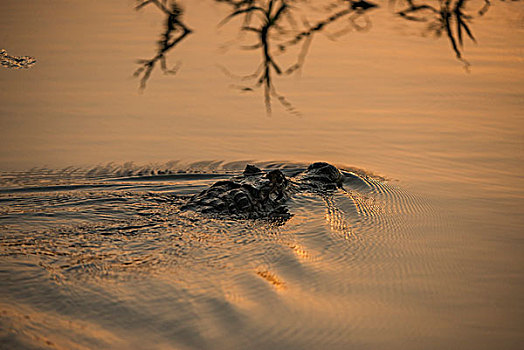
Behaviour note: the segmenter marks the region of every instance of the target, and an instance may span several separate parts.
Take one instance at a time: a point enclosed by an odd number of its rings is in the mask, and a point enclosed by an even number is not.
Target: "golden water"
[[[487,13],[470,24],[478,44],[465,39],[463,53],[470,71],[456,58],[446,38],[421,37],[424,26],[394,16],[385,1],[367,14],[372,27],[366,31],[353,30],[333,41],[326,35],[331,29],[316,33],[300,73],[273,78],[275,87],[293,106],[291,113],[273,97],[271,116],[266,111],[263,89],[239,92],[237,75],[253,74],[261,61],[260,51],[239,50],[237,18],[216,29],[230,7],[210,1],[183,2],[184,19],[194,31],[167,55],[169,67],[181,63],[176,75],[164,75],[155,68],[143,92],[133,74],[138,67],[136,60],[154,56],[164,16],[152,5],[135,12],[132,1],[6,1],[0,5],[0,44],[11,56],[33,56],[38,61],[29,70],[0,69],[0,229],[2,233],[0,309],[0,340],[5,348],[270,349],[450,349],[518,349],[523,340],[524,309],[523,246],[524,216],[524,8],[521,2],[494,2]],[[375,189],[349,198],[339,193],[327,199],[303,193],[289,203],[293,218],[282,226],[195,217],[179,212],[180,201],[221,177],[240,172],[247,160],[271,168],[300,168],[317,159],[368,175]],[[295,62],[296,51],[277,57],[284,68]],[[483,3],[470,3],[471,13]],[[178,176],[182,170],[194,175]]]

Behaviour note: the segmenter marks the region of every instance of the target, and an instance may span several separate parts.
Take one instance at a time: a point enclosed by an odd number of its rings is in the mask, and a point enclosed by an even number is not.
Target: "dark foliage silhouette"
[[[165,31],[162,33],[161,38],[158,42],[158,49],[156,55],[150,59],[141,59],[137,61],[140,66],[133,75],[140,77],[140,86],[143,90],[156,64],[159,63],[162,70],[165,74],[176,74],[178,67],[176,66],[170,69],[167,67],[166,54],[182,41],[188,35],[192,32],[183,22],[181,17],[183,13],[182,8],[175,1],[161,0],[144,0],[139,2],[136,8],[138,10],[150,4],[156,5],[165,15]]]
[[[256,1],[250,0],[237,2],[233,1],[216,0],[232,6],[232,12],[221,21],[219,25],[224,25],[234,18],[242,16],[240,31],[252,33],[256,35],[255,42],[242,48],[250,50],[260,50],[262,55],[262,61],[253,74],[241,77],[242,81],[255,80],[255,84],[251,86],[239,86],[244,91],[251,91],[255,88],[263,86],[266,110],[269,115],[272,109],[271,98],[275,97],[285,109],[294,114],[300,114],[292,104],[282,95],[278,93],[274,85],[274,75],[289,75],[300,70],[303,66],[309,48],[315,34],[324,30],[329,24],[347,17],[350,26],[358,30],[365,30],[366,26],[359,25],[356,20],[365,15],[365,12],[378,6],[376,4],[362,0],[356,1],[344,1],[332,4],[324,10],[327,14],[324,19],[311,24],[304,17],[301,24],[296,13],[301,9],[296,5],[308,6],[307,1],[288,1],[282,0]],[[292,47],[297,45],[301,46],[295,63],[285,69],[277,62],[276,56],[284,54]],[[332,36],[341,35],[340,31]],[[272,49],[273,45],[276,49]]]
[[[239,35],[234,41],[241,49],[257,51],[261,57],[253,73],[245,76],[238,76],[230,72],[227,67],[221,67],[225,74],[241,82],[236,87],[242,91],[251,91],[262,88],[267,113],[271,115],[273,98],[291,114],[300,114],[290,101],[276,90],[275,83],[276,77],[289,75],[301,71],[315,36],[320,33],[333,40],[352,31],[365,31],[370,29],[372,22],[369,16],[370,11],[378,8],[380,4],[363,0],[212,0],[216,3],[228,8],[228,14],[217,21],[219,26],[237,26]],[[390,8],[396,16],[410,22],[426,23],[426,31],[438,37],[446,36],[456,57],[467,69],[470,64],[464,57],[464,38],[467,37],[473,42],[477,43],[471,27],[472,20],[485,14],[491,6],[490,0],[475,2],[478,7],[475,13],[465,7],[473,0],[388,0]],[[137,10],[149,5],[155,5],[165,16],[164,30],[158,43],[157,53],[153,58],[139,60],[140,67],[135,71],[135,76],[140,77],[140,86],[143,90],[157,62],[165,74],[175,74],[179,65],[169,70],[166,61],[166,55],[193,31],[182,21],[182,8],[177,0],[138,0]],[[286,66],[282,62],[295,62]]]
[[[433,33],[438,37],[445,33],[457,58],[469,66],[469,63],[464,59],[462,53],[464,32],[473,42],[477,42],[468,23],[472,20],[474,16],[466,13],[465,7],[468,0],[438,0],[436,5],[431,5],[427,2],[419,4],[415,3],[415,0],[399,0],[401,1],[392,0],[393,3],[402,2],[400,5],[403,9],[396,12],[397,15],[409,21],[428,23],[427,30]],[[476,12],[480,16],[484,15],[487,11],[491,4],[489,0],[485,0],[484,5]]]

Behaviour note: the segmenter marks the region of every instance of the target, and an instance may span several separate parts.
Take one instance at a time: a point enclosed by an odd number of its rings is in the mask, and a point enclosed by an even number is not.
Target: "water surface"
[[[418,349],[422,348],[517,349],[524,339],[523,216],[524,194],[524,103],[523,8],[521,2],[494,2],[488,12],[470,23],[477,45],[465,38],[462,53],[470,66],[457,59],[447,38],[422,37],[425,26],[394,16],[385,2],[368,13],[370,30],[352,30],[334,40],[327,35],[343,27],[316,34],[299,74],[277,77],[272,82],[298,113],[292,113],[273,98],[271,115],[267,115],[263,89],[239,92],[237,75],[254,73],[261,59],[260,52],[238,49],[238,18],[216,29],[218,23],[232,10],[225,3],[184,1],[184,22],[194,31],[167,55],[169,67],[180,64],[176,75],[164,75],[156,69],[141,92],[136,60],[154,57],[163,27],[163,14],[151,5],[135,12],[134,2],[2,1],[0,46],[11,56],[34,56],[37,61],[29,70],[0,69],[0,124],[1,336],[6,348],[33,348],[304,349]],[[300,169],[319,159],[358,173],[373,185],[368,189],[354,188],[351,197],[341,192],[325,197],[302,194],[289,201],[292,218],[281,225],[265,221],[218,220],[179,210],[183,201],[212,183],[240,172],[248,161],[269,169]],[[292,64],[296,56],[281,55],[278,64]],[[470,2],[471,14],[483,3]]]

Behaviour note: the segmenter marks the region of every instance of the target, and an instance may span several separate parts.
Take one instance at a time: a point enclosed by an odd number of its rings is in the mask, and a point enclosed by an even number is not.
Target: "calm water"
[[[7,1],[0,5],[0,46],[11,56],[32,56],[38,61],[29,69],[0,69],[0,338],[1,348],[232,349],[450,349],[519,349],[524,339],[524,175],[524,7],[521,2],[495,2],[484,16],[476,18],[483,2],[469,2],[467,10],[476,16],[470,25],[477,45],[464,35],[463,57],[471,66],[458,60],[445,34],[437,39],[424,30],[428,25],[396,17],[385,1],[355,18],[344,17],[315,33],[300,70],[291,75],[272,75],[271,115],[267,113],[263,86],[237,77],[255,73],[264,58],[260,51],[239,48],[257,43],[254,33],[239,34],[240,16],[216,27],[232,10],[226,3],[183,1],[183,23],[193,31],[166,55],[168,67],[178,66],[176,75],[163,75],[158,64],[141,91],[137,60],[154,58],[165,15],[151,4],[135,12],[135,1]],[[179,209],[186,199],[216,181],[240,173],[247,162],[292,173],[319,159],[360,175],[369,186],[355,186],[323,196],[299,193],[288,202],[292,218],[284,223],[211,218]],[[320,1],[298,6],[297,28],[306,17],[312,27],[340,9]],[[302,46],[296,45],[273,58],[284,69],[296,63]]]

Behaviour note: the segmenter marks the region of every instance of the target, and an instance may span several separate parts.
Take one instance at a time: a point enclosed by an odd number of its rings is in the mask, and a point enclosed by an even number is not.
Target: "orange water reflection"
[[[388,231],[380,227],[360,237],[341,212],[328,209],[323,225],[334,230],[321,244],[312,238],[306,243],[288,239],[281,259],[295,267],[284,272],[285,262],[255,270],[247,263],[248,276],[279,291],[271,303],[306,312],[285,316],[283,324],[313,325],[304,340],[332,339],[334,344],[345,344],[350,333],[357,344],[389,344],[397,348],[424,348],[421,335],[430,334],[440,347],[484,348],[522,343],[522,242],[524,191],[524,43],[523,11],[522,2],[497,2],[480,18],[451,27],[456,49],[445,34],[443,40],[421,37],[426,22],[418,26],[388,12],[385,2],[358,18],[359,31],[349,21],[350,12],[332,27],[301,38],[283,54],[261,55],[264,45],[253,50],[238,50],[239,27],[246,18],[239,15],[217,28],[218,23],[232,13],[229,5],[202,1],[181,1],[187,26],[194,31],[167,53],[167,68],[181,62],[175,77],[153,70],[142,94],[133,75],[137,68],[136,59],[157,57],[159,33],[165,33],[165,16],[152,5],[135,12],[135,2],[90,1],[76,2],[62,0],[26,2],[3,0],[0,16],[3,49],[14,56],[29,55],[38,60],[30,70],[0,69],[0,170],[42,167],[57,169],[69,166],[92,168],[98,164],[136,162],[143,165],[179,161],[287,160],[308,162],[320,160],[358,167],[384,175],[437,204],[426,223],[406,214],[406,231],[386,241]],[[287,337],[290,331],[273,325],[273,312],[247,287],[230,300],[244,300],[247,306],[236,314],[233,306],[197,294],[204,287],[187,282],[183,290],[205,304],[198,328],[204,334],[208,325],[216,333],[246,320]],[[50,311],[33,311],[20,300],[15,309],[2,305],[15,325],[29,334],[55,334],[44,339],[68,348],[64,331],[81,332]],[[360,264],[352,264],[342,279],[333,261],[328,278],[317,272],[329,265],[329,244],[344,234],[357,247],[339,259],[361,258]],[[176,275],[170,270],[162,276],[166,289],[144,288],[144,295],[158,293],[153,300],[161,300],[162,292],[176,290]],[[119,343],[97,325],[85,324],[85,335]],[[256,45],[265,24],[252,20],[253,28],[243,38]],[[57,327],[33,331],[24,314]],[[445,234],[424,224],[436,222],[442,216],[452,229]],[[325,17],[321,11],[304,26],[312,31]],[[431,10],[429,23],[438,23],[442,32],[442,14]],[[234,316],[224,321],[212,311],[221,307]],[[302,230],[310,218],[296,216],[291,222]],[[457,51],[471,64],[469,74],[456,59]],[[374,204],[355,197],[355,206],[363,211]],[[301,114],[289,113],[289,105],[278,103],[281,95]],[[252,82],[240,82],[231,76],[248,76],[256,73]],[[478,44],[472,44],[463,24],[467,24]],[[266,114],[268,96],[272,96],[272,117]],[[398,333],[419,342],[397,342]],[[108,284],[110,298],[122,291]],[[333,13],[349,2],[334,2]],[[295,36],[307,31],[299,21]],[[299,281],[308,281],[309,290],[301,290]],[[303,44],[314,35],[313,40],[302,55]],[[484,1],[477,1],[471,9],[482,9]],[[375,249],[361,249],[363,243],[374,244]],[[319,315],[324,324],[309,323]],[[234,283],[225,279],[224,291]],[[153,314],[165,311],[156,304]],[[443,13],[456,19],[458,12]],[[133,304],[134,312],[146,312]],[[258,312],[247,313],[255,304]]]

